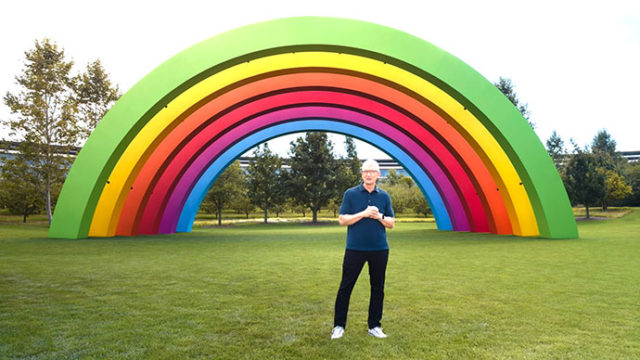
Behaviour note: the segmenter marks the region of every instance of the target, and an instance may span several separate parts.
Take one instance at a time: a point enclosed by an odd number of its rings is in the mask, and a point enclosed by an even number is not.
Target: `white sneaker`
[[[345,329],[341,326],[335,326],[332,331],[331,335],[331,339],[337,339],[342,337]]]
[[[368,334],[377,338],[387,338],[387,335],[383,332],[381,327],[376,327],[368,330]]]

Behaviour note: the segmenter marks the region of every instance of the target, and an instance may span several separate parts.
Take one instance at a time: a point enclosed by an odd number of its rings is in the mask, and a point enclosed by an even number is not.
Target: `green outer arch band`
[[[512,162],[523,182],[533,206],[541,238],[574,238],[578,236],[575,220],[565,189],[552,161],[540,141],[519,112],[499,90],[469,66],[452,55],[421,39],[394,29],[362,21],[322,17],[297,17],[269,21],[246,26],[226,32],[194,45],[163,63],[132,87],[113,107],[96,128],[80,153],[70,171],[58,201],[49,234],[53,238],[87,238],[93,213],[103,187],[118,159],[135,136],[149,120],[176,96],[208,76],[232,65],[264,56],[286,52],[324,50],[361,55],[390,63],[421,76],[445,91],[481,121],[496,139]]]

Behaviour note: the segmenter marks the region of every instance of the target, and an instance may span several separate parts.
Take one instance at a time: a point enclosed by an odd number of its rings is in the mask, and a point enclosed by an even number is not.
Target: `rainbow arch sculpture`
[[[58,200],[49,234],[52,238],[76,238],[183,232],[190,231],[199,205],[218,175],[240,154],[263,141],[289,133],[303,131],[324,131],[348,134],[381,148],[402,164],[420,187],[433,210],[438,229],[559,238],[577,238],[577,229],[569,201],[556,169],[541,143],[520,113],[494,86],[462,61],[421,39],[390,28],[360,21],[320,17],[299,17],[269,21],[236,29],[196,44],[160,65],[122,96],[95,129],[73,164]]]

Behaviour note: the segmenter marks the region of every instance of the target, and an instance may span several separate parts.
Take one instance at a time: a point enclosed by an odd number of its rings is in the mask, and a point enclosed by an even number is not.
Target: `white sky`
[[[0,7],[0,34],[2,53],[0,57],[0,95],[16,90],[14,78],[22,69],[24,51],[33,48],[34,40],[48,37],[65,49],[67,57],[75,61],[77,70],[83,69],[89,61],[99,58],[113,80],[124,92],[163,61],[198,42],[233,28],[265,20],[294,16],[332,16],[364,20],[392,27],[420,37],[448,51],[474,68],[493,83],[501,76],[512,78],[521,101],[528,102],[537,133],[543,143],[555,129],[568,145],[571,137],[581,146],[589,144],[599,129],[606,129],[617,142],[619,151],[640,150],[640,114],[635,108],[640,101],[640,1],[402,1],[350,1],[346,0],[304,1],[134,1],[21,1],[4,2]],[[271,143],[272,148],[285,155],[292,136]],[[361,158],[382,156],[369,147],[358,145]],[[3,102],[0,106],[0,118],[6,119],[11,116]],[[336,150],[343,150],[342,140],[336,137]],[[7,131],[0,129],[0,137],[6,137]]]

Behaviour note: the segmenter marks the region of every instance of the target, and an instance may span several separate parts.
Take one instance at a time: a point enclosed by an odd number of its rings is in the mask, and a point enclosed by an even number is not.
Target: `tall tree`
[[[357,185],[360,180],[360,171],[362,163],[358,157],[355,142],[353,137],[346,136],[345,141],[345,148],[347,155],[346,162],[351,174],[350,183],[354,184],[353,186]]]
[[[564,183],[569,197],[574,204],[584,204],[586,211],[586,217],[589,218],[589,206],[594,205],[604,197],[605,187],[605,178],[602,172],[597,170],[599,162],[595,155],[584,152],[577,149],[577,153],[573,155],[566,165],[564,173]]]
[[[248,172],[248,184],[249,188],[248,195],[252,202],[254,204],[263,210],[264,214],[264,222],[267,222],[269,209],[272,205],[284,203],[285,198],[281,175],[282,159],[270,150],[267,143],[263,143],[262,148],[258,145],[253,153],[254,160],[249,163]]]
[[[535,124],[530,120],[530,112],[528,109],[528,103],[521,103],[518,97],[511,79],[509,78],[500,77],[498,81],[494,84],[512,103],[520,112],[522,115],[528,122],[532,128],[535,128]]]
[[[359,171],[356,176],[353,171],[349,166],[346,159],[336,159],[334,164],[333,175],[334,179],[333,183],[336,189],[336,196],[334,200],[339,201],[342,199],[339,193],[359,184]]]
[[[244,172],[241,168],[239,162],[236,161],[229,166],[218,178],[205,197],[204,202],[210,204],[217,212],[218,226],[221,226],[222,212],[225,206],[229,205],[235,198],[242,196],[243,191],[246,189],[246,178]]]
[[[291,180],[289,188],[290,193],[297,203],[307,207],[312,211],[312,221],[316,224],[318,211],[330,201],[338,192],[336,185],[336,163],[333,152],[333,144],[329,142],[327,134],[323,132],[307,132],[304,138],[300,137],[290,143],[291,163]]]
[[[597,156],[600,162],[600,165],[603,169],[616,171],[620,175],[623,173],[623,168],[627,166],[627,162],[616,149],[616,142],[608,132],[604,129],[601,129],[593,139],[591,146],[591,152]]]
[[[75,80],[76,85],[75,90],[78,103],[81,134],[83,137],[87,137],[106,113],[120,96],[118,86],[113,84],[109,78],[99,59],[87,65],[85,72],[77,76]]]
[[[3,101],[17,117],[4,122],[11,130],[11,136],[17,136],[22,145],[19,150],[24,156],[25,161],[31,161],[35,165],[44,184],[45,206],[49,223],[51,222],[52,208],[52,189],[59,185],[63,179],[71,160],[67,154],[78,139],[78,131],[76,119],[77,105],[74,96],[74,83],[70,73],[74,62],[65,60],[64,51],[48,39],[35,42],[35,48],[25,52],[26,61],[22,73],[15,79],[20,88],[17,93],[7,92]]]
[[[334,212],[335,213],[338,209],[342,200],[341,193],[347,189],[358,185],[360,181],[360,174],[361,162],[358,157],[354,139],[348,135],[345,140],[345,149],[347,154],[346,158],[340,158],[335,161],[335,183],[336,193],[334,197],[330,200],[329,204]]]
[[[591,146],[591,151],[595,154],[604,154],[613,157],[616,155],[616,142],[611,136],[605,129],[601,129],[596,135],[593,140]]]
[[[558,172],[562,172],[564,162],[567,154],[565,149],[564,142],[555,130],[554,130],[549,138],[546,142],[547,151],[551,157],[558,171]]]

